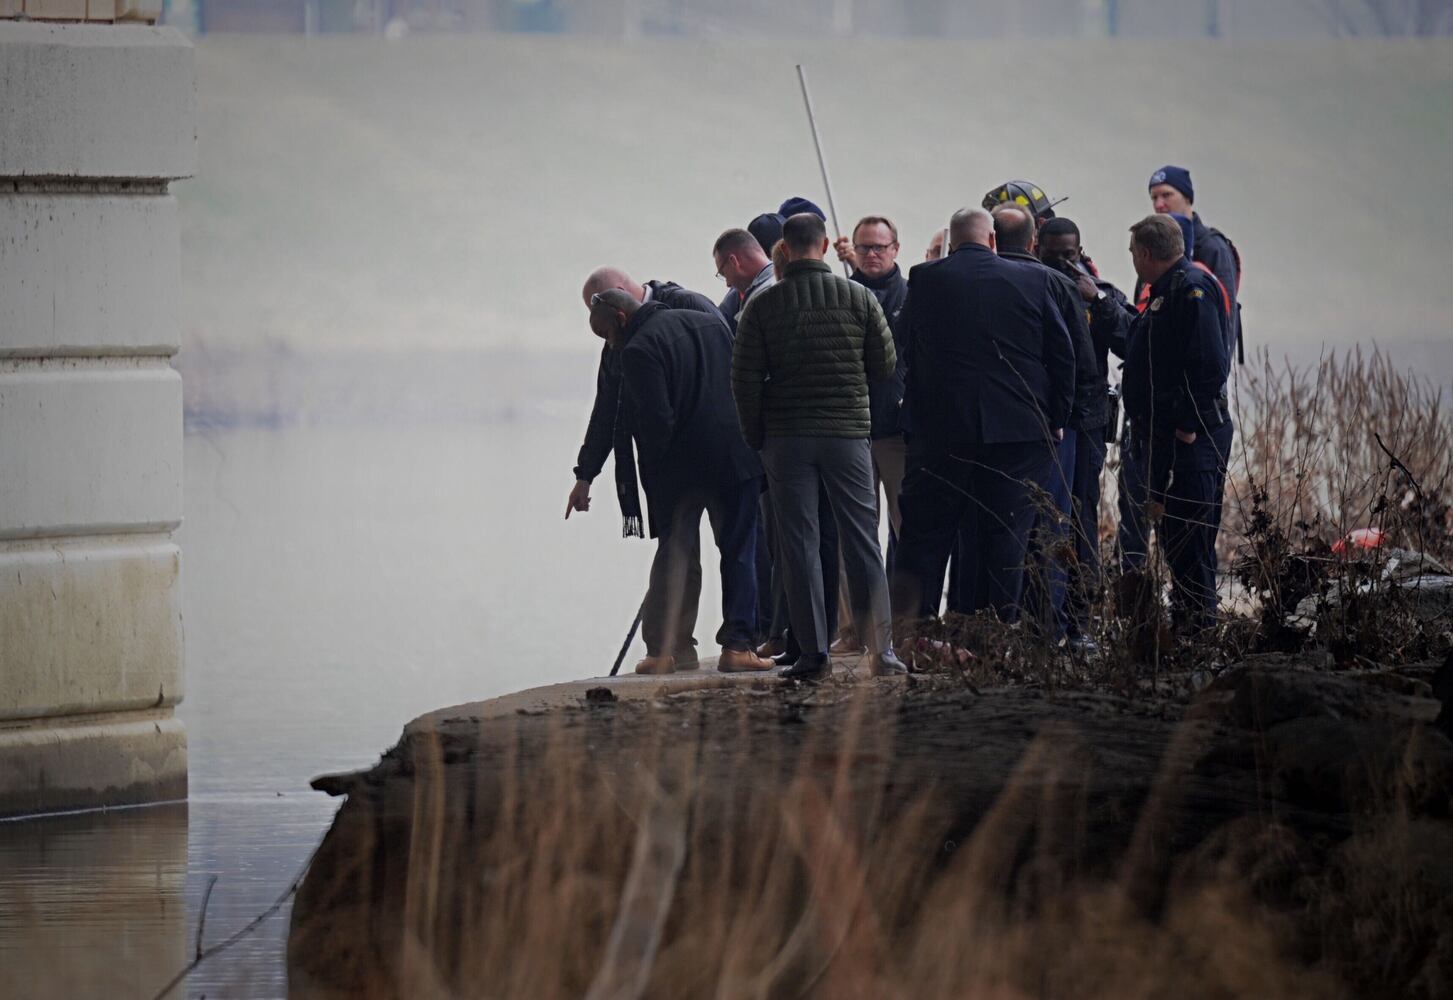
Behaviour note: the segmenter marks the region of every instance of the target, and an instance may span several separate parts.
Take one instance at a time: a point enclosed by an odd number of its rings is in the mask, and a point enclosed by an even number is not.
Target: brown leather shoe
[[[718,671],[722,673],[768,671],[774,669],[775,665],[772,660],[761,657],[749,650],[737,650],[723,649],[718,661]]]
[[[830,655],[838,656],[851,655],[861,655],[866,652],[866,647],[857,641],[855,637],[843,635],[832,643],[829,649]]]
[[[675,666],[674,658],[666,655],[648,656],[636,663],[635,672],[639,674],[669,674],[674,672]]]

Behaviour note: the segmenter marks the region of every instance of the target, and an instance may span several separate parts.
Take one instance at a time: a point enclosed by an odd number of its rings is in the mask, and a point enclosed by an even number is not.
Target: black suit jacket
[[[624,396],[631,407],[632,429],[654,537],[668,529],[673,512],[686,500],[703,500],[717,491],[763,475],[759,459],[742,437],[731,387],[732,335],[721,316],[670,308],[654,301],[641,307],[626,328],[619,358]]]
[[[1031,266],[1045,268],[1056,278],[1051,284],[1062,317],[1070,333],[1076,357],[1076,397],[1070,424],[1078,430],[1101,431],[1107,422],[1107,384],[1103,354],[1097,361],[1097,350],[1092,336],[1089,313],[1073,279],[1026,253],[1001,252],[1001,257]]]
[[[591,482],[599,475],[615,444],[615,430],[620,401],[620,375],[616,358],[608,345],[602,347],[597,373],[596,393],[583,442],[578,454],[574,474],[577,479]],[[684,288],[673,282],[646,281],[653,302],[660,302],[673,309],[688,309],[719,317],[717,306],[704,296]]]
[[[950,447],[1046,440],[1051,431],[1066,426],[1075,397],[1075,352],[1055,294],[1053,272],[1004,260],[987,248],[969,243],[941,260],[920,264],[910,271],[908,296],[903,311],[904,342],[908,353],[904,407],[907,429],[917,442]]]

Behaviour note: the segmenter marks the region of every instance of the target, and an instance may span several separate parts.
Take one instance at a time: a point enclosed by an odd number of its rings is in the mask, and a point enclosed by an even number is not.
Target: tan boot
[[[739,650],[723,649],[718,661],[718,671],[724,673],[769,671],[774,669],[775,665],[772,660],[761,657],[749,650]]]
[[[636,663],[635,672],[639,674],[652,674],[659,675],[673,673],[675,668],[674,657],[664,655],[648,656]]]

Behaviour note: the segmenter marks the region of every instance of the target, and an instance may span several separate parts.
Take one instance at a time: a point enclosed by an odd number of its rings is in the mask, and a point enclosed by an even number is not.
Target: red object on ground
[[[1381,546],[1385,539],[1384,532],[1377,528],[1365,528],[1355,530],[1349,533],[1346,538],[1337,541],[1332,547],[1332,551],[1337,555],[1345,554],[1352,548],[1368,550],[1375,549]]]

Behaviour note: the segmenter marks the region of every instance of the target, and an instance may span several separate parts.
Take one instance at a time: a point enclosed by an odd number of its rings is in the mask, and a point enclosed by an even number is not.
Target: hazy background
[[[219,876],[206,927],[209,942],[238,928],[282,891],[324,830],[335,804],[305,787],[315,773],[369,765],[414,715],[437,707],[607,670],[643,593],[651,545],[622,539],[607,474],[590,515],[560,519],[593,390],[599,342],[589,334],[578,292],[586,272],[604,262],[720,296],[709,249],[716,236],[797,194],[825,203],[793,66],[807,65],[845,228],[866,212],[894,217],[910,264],[950,213],[1011,176],[1031,179],[1059,198],[1107,275],[1128,288],[1127,225],[1148,212],[1147,176],[1167,161],[1191,167],[1203,217],[1233,237],[1247,262],[1243,291],[1248,346],[1308,360],[1330,345],[1377,344],[1439,384],[1453,383],[1453,289],[1443,241],[1453,217],[1443,181],[1453,152],[1453,48],[1447,40],[1365,36],[1448,34],[1449,3],[1042,0],[1020,3],[889,0],[612,2],[217,0],[205,7],[174,4],[168,16],[197,36],[199,176],[175,186],[183,220],[182,321],[187,424],[183,558],[192,798],[187,808],[0,825],[0,994],[143,996],[187,957],[206,879]],[[281,996],[283,917],[194,978],[191,995]],[[709,564],[698,637],[706,643],[717,625],[719,590]]]
[[[1248,345],[1313,356],[1322,344],[1383,343],[1432,372],[1448,368],[1445,331],[1453,300],[1441,238],[1453,221],[1444,178],[1453,148],[1453,64],[1446,41],[1311,40],[1239,43],[1159,40],[734,42],[418,34],[393,42],[372,35],[301,38],[207,36],[198,46],[200,168],[196,179],[177,186],[183,214],[184,369],[190,413],[221,418],[393,410],[478,418],[584,406],[591,374],[596,347],[577,294],[585,273],[602,262],[620,263],[639,278],[670,278],[717,297],[710,247],[716,235],[796,193],[824,201],[793,66],[808,66],[844,226],[869,211],[896,219],[910,263],[950,213],[1008,177],[1027,177],[1068,200],[1059,210],[1081,224],[1086,246],[1113,280],[1129,287],[1126,226],[1147,211],[1146,178],[1166,161],[1191,167],[1202,217],[1234,238],[1246,263],[1243,294]],[[389,379],[376,383],[362,367],[389,354]]]

